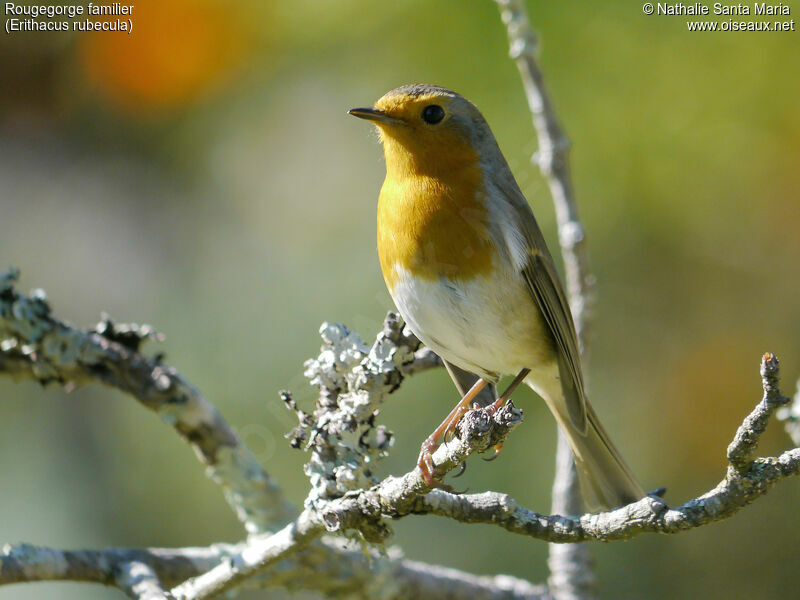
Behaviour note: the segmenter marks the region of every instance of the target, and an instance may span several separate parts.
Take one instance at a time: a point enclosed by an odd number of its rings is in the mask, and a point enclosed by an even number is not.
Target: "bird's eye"
[[[425,107],[421,114],[421,118],[427,123],[433,125],[442,121],[445,115],[445,111],[441,106],[434,104]]]

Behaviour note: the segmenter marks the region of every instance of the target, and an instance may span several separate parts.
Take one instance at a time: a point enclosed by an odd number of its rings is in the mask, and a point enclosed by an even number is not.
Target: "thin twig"
[[[770,353],[763,355],[760,371],[762,378],[763,396],[762,400],[753,412],[749,415],[738,429],[734,438],[727,450],[727,457],[732,467],[741,473],[749,470],[753,463],[753,457],[760,437],[766,429],[770,418],[778,408],[790,402],[790,398],[781,395],[779,387],[779,362],[776,356]]]
[[[559,238],[565,267],[568,296],[584,364],[588,356],[587,332],[593,299],[593,278],[589,265],[584,229],[579,217],[570,175],[568,156],[570,143],[560,124],[546,89],[536,58],[537,36],[530,24],[524,0],[496,0],[508,33],[511,58],[517,63],[537,134],[539,149],[531,159],[540,169],[548,183],[554,204],[558,224]],[[551,593],[559,600],[575,600],[588,599],[594,597],[594,579],[592,562],[587,548],[576,546],[567,548],[551,546],[549,560]],[[556,514],[580,514],[582,510],[581,494],[571,450],[563,434],[559,429],[551,511]]]

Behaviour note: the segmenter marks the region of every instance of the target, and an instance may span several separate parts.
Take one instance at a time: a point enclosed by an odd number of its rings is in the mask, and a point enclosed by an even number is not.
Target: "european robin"
[[[489,408],[496,411],[522,380],[545,400],[573,450],[585,503],[590,510],[619,506],[642,498],[645,494],[586,400],[577,338],[568,302],[542,233],[485,119],[474,105],[459,94],[439,86],[418,84],[400,87],[385,94],[370,108],[354,108],[348,114],[375,122],[385,152],[386,175],[378,201],[377,237],[380,265],[388,289],[404,321],[421,340],[448,363],[481,377],[438,429],[423,443],[418,464],[425,480],[432,485],[442,485],[434,479],[431,454],[455,426],[483,385],[497,382],[502,375],[517,375],[515,381]]]

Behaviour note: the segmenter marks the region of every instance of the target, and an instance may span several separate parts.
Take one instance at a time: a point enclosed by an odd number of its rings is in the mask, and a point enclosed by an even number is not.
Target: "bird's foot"
[[[432,454],[440,445],[435,432],[426,439],[421,446],[420,452],[417,463],[418,468],[420,469],[421,477],[425,484],[433,488],[438,488],[449,492],[453,491],[453,487],[436,478],[435,469],[432,459]]]
[[[417,464],[420,470],[423,481],[430,486],[452,491],[452,487],[436,479],[432,456],[433,452],[441,445],[442,440],[447,441],[452,438],[455,433],[458,424],[463,416],[470,408],[472,401],[488,382],[480,378],[454,408],[447,417],[431,435],[422,444]]]
[[[451,441],[455,436],[459,424],[464,415],[470,410],[472,409],[471,403],[459,403],[454,409],[442,425],[441,437],[440,439],[447,443]],[[437,444],[435,450],[439,444]]]

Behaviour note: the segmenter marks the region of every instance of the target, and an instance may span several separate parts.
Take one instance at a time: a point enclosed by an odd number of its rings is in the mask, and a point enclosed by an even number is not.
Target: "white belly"
[[[478,277],[468,281],[446,279],[426,280],[412,278],[405,269],[395,266],[398,280],[392,291],[392,297],[400,313],[414,333],[427,345],[446,360],[466,370],[492,379],[498,376],[515,374],[523,368],[538,369],[553,362],[555,356],[551,339],[539,311],[520,277],[515,274],[501,272],[489,277]]]

